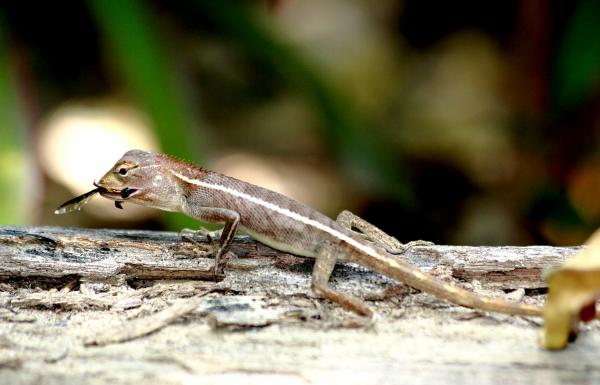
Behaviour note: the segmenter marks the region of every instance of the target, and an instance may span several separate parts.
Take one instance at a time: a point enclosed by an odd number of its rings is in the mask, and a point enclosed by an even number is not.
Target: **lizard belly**
[[[288,253],[300,256],[315,258],[315,252],[312,247],[306,247],[306,245],[301,245],[294,242],[284,241],[273,238],[252,230],[244,226],[240,226],[244,232],[261,243],[262,243],[274,249]]]

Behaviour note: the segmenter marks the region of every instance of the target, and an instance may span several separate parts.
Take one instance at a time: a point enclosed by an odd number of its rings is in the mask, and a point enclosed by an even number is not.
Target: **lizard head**
[[[141,205],[169,211],[181,211],[181,194],[179,185],[168,168],[168,162],[165,162],[165,156],[140,150],[129,150],[115,164],[99,181],[94,183],[102,196],[115,201],[115,206],[122,209],[121,204],[125,201]]]

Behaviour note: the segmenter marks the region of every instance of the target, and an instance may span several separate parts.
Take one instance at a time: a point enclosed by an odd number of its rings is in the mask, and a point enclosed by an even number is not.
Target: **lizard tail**
[[[394,257],[380,255],[376,258],[366,258],[361,262],[376,271],[404,283],[409,286],[455,304],[475,309],[486,311],[504,313],[513,315],[534,316],[543,316],[543,308],[538,306],[508,301],[503,299],[481,296],[452,284],[444,282],[433,276],[422,271],[417,268]]]

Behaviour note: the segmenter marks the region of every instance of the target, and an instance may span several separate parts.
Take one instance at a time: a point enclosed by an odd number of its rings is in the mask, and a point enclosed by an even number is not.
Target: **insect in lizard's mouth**
[[[121,190],[115,189],[109,189],[94,182],[96,188],[86,193],[72,199],[66,202],[56,209],[54,213],[57,214],[62,214],[81,209],[93,196],[98,193],[104,197],[115,201],[115,207],[122,209],[122,203],[139,192],[139,190],[127,187]]]
[[[119,201],[123,201],[128,199],[136,195],[139,191],[138,189],[126,187],[122,189],[114,189],[108,188],[101,186],[94,182],[94,185],[98,188],[98,192],[104,197],[112,200]]]
[[[98,189],[99,194],[104,197],[115,201],[115,207],[120,209],[124,209],[122,205],[124,201],[133,196],[137,194],[139,190],[137,189],[126,187],[120,190],[118,189],[111,189],[104,187],[100,186],[94,182],[94,184]]]

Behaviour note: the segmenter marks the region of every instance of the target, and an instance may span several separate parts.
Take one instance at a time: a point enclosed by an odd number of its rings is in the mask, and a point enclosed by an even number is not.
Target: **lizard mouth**
[[[116,189],[108,188],[101,186],[94,181],[94,185],[100,190],[98,192],[104,197],[112,200],[119,201],[123,201],[128,199],[136,195],[139,191],[138,189],[126,187],[122,189]]]

